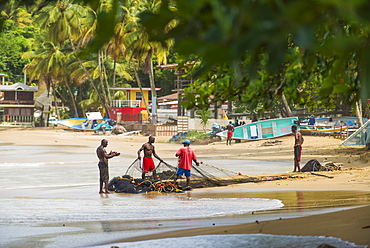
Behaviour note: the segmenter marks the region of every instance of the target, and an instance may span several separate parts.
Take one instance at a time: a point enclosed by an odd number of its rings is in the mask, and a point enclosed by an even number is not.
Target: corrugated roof
[[[169,100],[176,99],[177,101],[178,97],[178,93],[174,93],[172,94],[160,97],[158,97],[158,100]]]
[[[140,88],[138,87],[109,87],[110,90],[140,90]],[[149,91],[152,89],[150,88],[143,88],[141,89]],[[155,88],[156,91],[161,90],[161,88]]]
[[[14,83],[16,84],[8,85],[0,85],[0,91],[13,91],[17,90],[26,91],[36,91],[38,90],[38,86],[28,86],[22,83]]]

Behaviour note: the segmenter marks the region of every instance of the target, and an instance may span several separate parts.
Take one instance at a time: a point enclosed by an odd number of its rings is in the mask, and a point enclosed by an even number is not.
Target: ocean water
[[[87,149],[81,146],[19,146],[12,144],[0,143],[0,247],[92,247],[100,243],[109,242],[119,239],[159,232],[216,225],[228,225],[262,220],[277,219],[283,215],[287,217],[297,217],[311,214],[304,209],[309,209],[319,204],[322,213],[324,207],[343,207],[351,205],[344,199],[328,193],[324,200],[316,200],[315,192],[254,192],[243,190],[210,191],[206,190],[188,192],[181,194],[160,194],[156,193],[142,194],[98,194],[99,178],[95,148]],[[251,175],[256,174],[283,173],[291,170],[291,164],[287,162],[271,162],[215,159],[204,161],[210,164]],[[137,154],[123,154],[119,157],[112,159],[109,164],[111,177],[123,175],[134,160]],[[357,194],[349,193],[351,202],[359,205],[369,202],[369,194]],[[189,238],[176,240],[178,247],[194,241]],[[162,240],[163,247],[169,247],[173,241]],[[145,246],[156,247],[160,243],[141,243]],[[217,237],[204,237],[204,240],[215,240]],[[175,164],[175,160],[168,159],[169,163]],[[222,247],[215,245],[211,247]]]

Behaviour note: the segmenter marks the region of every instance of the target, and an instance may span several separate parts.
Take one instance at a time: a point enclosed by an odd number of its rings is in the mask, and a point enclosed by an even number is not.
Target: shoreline
[[[116,240],[108,244],[149,240],[154,239],[158,239],[204,235],[242,234],[261,234],[284,235],[309,236],[317,236],[336,237],[346,241],[352,242],[358,245],[370,245],[370,205],[365,206],[359,206],[354,208],[321,214],[314,214],[307,216],[295,218],[280,218],[276,220],[258,221],[252,223],[248,223],[232,225],[205,227],[165,232]]]
[[[304,178],[236,184],[226,186],[197,189],[193,190],[195,195],[198,191],[209,192],[227,190],[234,192],[245,190],[256,193],[261,192],[290,191],[353,191],[370,192],[370,152],[360,147],[340,147],[341,140],[330,137],[313,136],[304,136],[305,140],[302,157],[301,168],[309,159],[316,159],[323,164],[324,161],[342,165],[345,170],[319,173],[334,177],[330,178],[313,175],[309,173],[298,173]],[[145,235],[145,239],[164,237],[179,237],[204,234],[259,233],[298,235],[332,236],[361,245],[370,245],[370,228],[361,228],[370,225],[370,205],[347,210],[303,217],[284,219],[284,213],[281,220],[262,221],[258,224],[249,223],[225,226],[206,227]],[[19,128],[0,130],[0,147],[13,146],[39,146],[44,147],[51,146],[62,149],[67,146],[71,147],[77,152],[81,151],[94,153],[101,139],[105,138],[109,140],[108,150],[124,151],[126,155],[134,157],[141,145],[147,141],[148,137],[142,136],[127,136],[95,135],[91,133],[68,131],[58,127],[43,129]],[[280,141],[275,145],[271,146],[262,141],[235,143],[227,147],[224,142],[216,142],[204,145],[191,145],[198,157],[203,160],[212,159],[218,159],[226,162],[230,159],[256,161],[291,161],[293,156],[292,149],[293,139],[290,135],[276,139]],[[157,154],[163,159],[174,159],[175,152],[180,148],[182,144],[167,143],[169,137],[156,137],[155,145]],[[0,153],[0,157],[6,163],[8,158],[10,163],[15,159]],[[119,239],[127,242],[133,240],[142,240],[143,237],[135,237],[128,239]],[[255,177],[263,177],[270,174],[262,174]],[[297,173],[286,173],[292,175]]]

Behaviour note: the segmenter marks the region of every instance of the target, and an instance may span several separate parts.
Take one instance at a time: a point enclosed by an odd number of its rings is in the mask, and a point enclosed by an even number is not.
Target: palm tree
[[[58,46],[51,42],[45,42],[40,44],[38,48],[34,51],[27,52],[23,54],[23,57],[32,59],[31,63],[26,66],[25,69],[28,73],[31,78],[35,79],[39,79],[40,81],[45,83],[48,92],[50,92],[50,88],[53,88],[54,100],[56,100],[55,91],[56,86],[58,83],[58,79],[63,72],[62,68],[64,67],[65,61],[65,55]],[[55,102],[56,113],[58,118],[57,104]]]
[[[149,35],[143,27],[139,22],[138,16],[140,12],[146,11],[155,12],[159,9],[161,1],[159,0],[147,0],[143,1],[140,1],[138,5],[133,8],[137,10],[136,14],[136,18],[132,18],[132,22],[130,23],[132,31],[126,34],[126,39],[127,44],[126,46],[127,50],[126,54],[132,59],[136,59],[138,68],[142,62],[144,65],[144,71],[149,75],[149,79],[151,88],[152,102],[152,122],[156,124],[156,100],[157,96],[154,77],[153,62],[153,56],[156,56],[159,65],[167,62],[167,56],[169,52],[170,47],[170,43],[164,43],[152,41],[149,40]]]
[[[96,26],[96,23],[94,24],[96,17],[95,13],[90,9],[85,8],[80,5],[74,4],[69,0],[62,0],[57,2],[55,6],[46,6],[40,14],[37,20],[40,25],[41,29],[47,30],[47,39],[58,44],[64,44],[66,40],[68,40],[75,56],[75,57],[86,75],[86,77],[94,89],[108,116],[109,116],[109,108],[107,104],[107,100],[103,97],[100,90],[99,90],[89,72],[78,55],[78,47],[84,42],[82,34],[93,33],[92,29]],[[79,42],[81,43],[74,43]]]

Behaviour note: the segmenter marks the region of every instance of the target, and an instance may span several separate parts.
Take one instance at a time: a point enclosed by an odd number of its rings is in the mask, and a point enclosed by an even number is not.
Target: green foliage
[[[189,132],[188,130],[186,137],[182,140],[180,141],[187,140],[191,140],[191,141],[208,138],[210,137],[210,135],[204,132],[199,132],[195,130],[190,130]]]
[[[206,133],[205,127],[209,121],[210,115],[210,111],[208,109],[204,108],[205,109],[200,109],[196,111],[196,114],[198,114],[200,119],[201,119],[201,123],[203,126],[204,133],[205,131]]]
[[[24,67],[30,60],[21,58],[21,54],[29,50],[29,45],[28,47],[27,39],[20,35],[16,30],[9,28],[6,32],[0,33],[0,72],[6,73],[9,77],[9,81],[16,82],[23,81],[22,71]]]
[[[162,6],[159,13],[144,14],[143,23],[148,29],[153,39],[159,40],[174,39],[175,43],[174,50],[184,57],[195,55],[203,62],[195,73],[201,79],[187,92],[187,96],[195,93],[200,96],[183,102],[184,106],[189,108],[209,105],[211,94],[218,101],[230,100],[244,102],[253,110],[261,105],[267,110],[273,106],[275,99],[281,97],[282,91],[286,94],[288,101],[302,105],[302,96],[309,105],[319,98],[325,104],[329,105],[342,96],[348,104],[354,104],[361,94],[363,100],[370,98],[370,72],[367,68],[370,64],[370,49],[368,49],[368,40],[370,29],[370,17],[363,14],[363,9],[370,9],[370,2],[362,0],[356,1],[321,1],[317,0],[301,1],[248,1],[202,0],[204,1],[176,1],[176,8],[172,8],[168,1],[162,1]],[[313,84],[315,88],[313,99],[309,99],[304,94],[303,84]],[[169,31],[166,27],[171,20],[176,20],[178,25]],[[353,76],[345,76],[353,69],[352,62],[356,68],[351,72]]]
[[[91,92],[106,94],[105,102],[109,101],[108,86],[131,84],[135,86],[132,67],[135,66],[144,87],[152,86],[146,76],[151,59],[156,66],[165,62],[169,51],[176,55],[170,62],[183,64],[190,60],[199,62],[195,67],[185,69],[199,80],[186,90],[183,104],[187,109],[195,108],[205,111],[211,103],[233,101],[241,111],[260,113],[267,111],[284,115],[281,98],[284,94],[291,107],[306,107],[312,110],[320,108],[337,109],[347,105],[353,106],[359,98],[370,98],[370,51],[369,47],[370,17],[367,12],[370,7],[370,2],[365,0],[348,1],[294,0],[279,1],[221,0],[178,1],[159,0],[111,1],[86,0],[16,1],[12,0],[1,4],[0,26],[2,30],[0,40],[0,71],[12,75],[20,75],[25,64],[34,70],[27,70],[28,76],[50,85],[54,83],[65,104],[71,104],[75,94],[78,102],[88,98]],[[171,93],[175,77],[170,70],[157,71],[155,76],[163,95]],[[89,72],[93,77],[93,85],[86,84]],[[77,62],[79,58],[87,68],[86,73]],[[20,55],[35,53],[37,59]],[[76,57],[72,50],[85,56]],[[174,41],[174,51],[169,49]],[[40,60],[46,62],[39,65]]]

